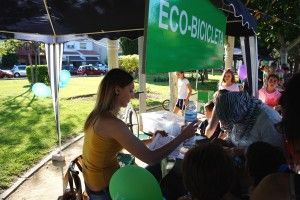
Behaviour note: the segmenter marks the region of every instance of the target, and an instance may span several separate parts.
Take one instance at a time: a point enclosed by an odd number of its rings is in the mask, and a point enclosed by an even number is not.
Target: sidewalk
[[[64,166],[55,166],[51,159],[52,155],[51,154],[45,158],[38,164],[26,173],[10,188],[0,195],[0,199],[15,200],[34,200],[38,199],[45,200],[56,200],[63,192],[63,176],[67,169],[70,161],[82,153],[82,149],[83,139],[82,134],[72,140],[67,144],[62,147],[66,147],[64,148],[63,153],[65,157],[65,162]],[[39,168],[40,164],[43,166]],[[18,188],[17,186],[21,183],[21,184]],[[29,174],[34,173],[31,175]],[[38,168],[38,170],[35,169]]]

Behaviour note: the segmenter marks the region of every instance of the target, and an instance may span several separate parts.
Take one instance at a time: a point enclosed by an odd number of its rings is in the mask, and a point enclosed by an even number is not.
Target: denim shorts
[[[110,193],[109,195],[109,190],[110,189],[106,188],[98,192],[94,192],[92,191],[87,187],[86,186],[86,191],[89,197],[89,200],[111,200]]]

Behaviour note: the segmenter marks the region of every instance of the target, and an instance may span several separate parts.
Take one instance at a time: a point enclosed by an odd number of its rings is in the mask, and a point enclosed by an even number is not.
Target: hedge
[[[50,84],[50,80],[49,78],[47,65],[39,65],[35,66],[27,66],[26,68],[26,72],[28,80],[32,85],[31,70],[33,67],[33,72],[35,76],[35,82],[40,82],[44,83],[48,85]]]

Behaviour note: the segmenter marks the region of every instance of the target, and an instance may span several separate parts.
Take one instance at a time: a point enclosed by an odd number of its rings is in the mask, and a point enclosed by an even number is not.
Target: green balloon
[[[113,175],[110,181],[109,188],[110,193],[112,200],[162,200],[163,198],[161,190],[159,184],[155,178],[150,172],[143,168],[133,165],[130,165],[123,167],[116,171]]]

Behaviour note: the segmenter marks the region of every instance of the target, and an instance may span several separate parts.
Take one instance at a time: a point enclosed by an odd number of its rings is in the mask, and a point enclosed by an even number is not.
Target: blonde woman
[[[83,148],[83,173],[87,191],[90,200],[97,200],[110,199],[107,187],[108,187],[110,179],[113,174],[119,167],[116,154],[124,148],[140,160],[151,165],[157,163],[169,154],[180,144],[185,140],[193,136],[196,130],[195,121],[185,128],[174,140],[162,147],[153,151],[149,150],[146,145],[132,134],[124,122],[117,118],[117,113],[121,107],[126,107],[130,100],[134,95],[134,88],[133,77],[125,71],[120,69],[112,69],[106,74],[101,83],[97,95],[97,99],[95,107],[89,115],[84,126],[84,132],[85,132]]]

